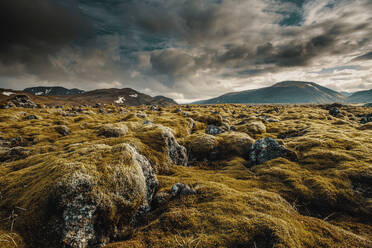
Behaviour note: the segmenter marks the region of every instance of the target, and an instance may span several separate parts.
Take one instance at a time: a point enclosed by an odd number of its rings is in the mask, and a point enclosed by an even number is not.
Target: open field
[[[372,108],[347,105],[334,106],[324,105],[227,105],[186,105],[167,107],[144,106],[126,107],[107,105],[100,108],[85,107],[41,108],[27,109],[14,107],[0,110],[0,247],[65,247],[82,248],[103,245],[108,248],[135,247],[309,247],[372,247],[372,123],[362,119],[372,114]],[[255,142],[267,137],[275,139],[280,152],[270,155],[261,155],[266,146]],[[177,183],[190,185],[182,191],[171,186]]]

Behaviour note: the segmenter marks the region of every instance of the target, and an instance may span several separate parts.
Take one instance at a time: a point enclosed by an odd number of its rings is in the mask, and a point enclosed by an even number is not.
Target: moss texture
[[[323,106],[294,106],[198,105],[169,107],[156,110],[143,106],[122,109],[115,106],[105,105],[103,114],[92,108],[83,108],[83,112],[69,117],[70,108],[66,106],[62,109],[8,109],[0,111],[0,130],[3,147],[11,148],[16,143],[30,151],[26,157],[0,163],[0,220],[0,243],[0,247],[13,247],[11,243],[3,240],[5,235],[11,235],[18,246],[23,247],[23,239],[27,247],[58,246],[52,238],[66,232],[58,232],[58,217],[64,212],[55,203],[65,206],[63,201],[70,200],[72,205],[79,206],[79,192],[89,192],[81,196],[86,210],[84,214],[96,213],[104,224],[100,227],[92,226],[95,235],[102,238],[95,243],[106,243],[108,247],[359,247],[372,247],[372,202],[371,198],[372,160],[372,130],[369,124],[360,124],[360,117],[372,113],[370,108],[350,106],[341,107],[342,118],[331,117]],[[148,160],[157,175],[160,192],[168,192],[172,185],[179,182],[190,184],[198,194],[173,198],[138,219],[132,219],[133,215],[143,204],[146,192],[142,171],[133,157],[132,148]],[[248,169],[249,149],[253,142],[264,137],[271,137],[298,155],[298,162],[279,157]],[[186,147],[190,166],[177,166],[170,157],[169,138],[163,130],[166,126],[178,143]],[[227,132],[214,136],[205,134],[206,125],[220,125],[227,122],[235,131]],[[125,131],[117,135],[102,136],[99,132],[104,127],[125,127]],[[56,126],[65,125],[71,132],[65,137],[56,132]],[[306,129],[300,136],[277,138],[282,133],[294,133]],[[247,128],[263,121],[266,131]],[[76,235],[64,236],[67,243],[74,247]],[[25,120],[27,115],[36,115],[39,119]],[[83,230],[88,240],[91,229]],[[10,218],[12,213],[17,213],[17,218]],[[264,121],[271,118],[278,121]],[[23,140],[14,141],[19,136]]]

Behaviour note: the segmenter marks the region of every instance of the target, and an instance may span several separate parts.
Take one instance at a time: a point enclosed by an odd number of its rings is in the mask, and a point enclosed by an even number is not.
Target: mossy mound
[[[85,247],[97,244],[107,243],[110,239],[115,238],[127,229],[128,224],[138,211],[148,209],[157,186],[157,180],[147,159],[139,154],[131,145],[121,144],[113,147],[105,146],[101,147],[95,146],[93,151],[77,150],[78,158],[72,154],[67,154],[59,158],[52,156],[38,156],[25,160],[21,163],[0,168],[0,182],[3,199],[0,204],[0,208],[4,214],[18,209],[16,224],[17,229],[29,243],[37,247]],[[75,160],[68,159],[71,157],[76,158]]]

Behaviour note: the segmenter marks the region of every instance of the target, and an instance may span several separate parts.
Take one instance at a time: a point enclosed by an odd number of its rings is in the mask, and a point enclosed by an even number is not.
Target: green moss
[[[371,134],[368,124],[360,125],[358,118],[339,120],[330,118],[327,111],[316,106],[281,106],[278,113],[272,111],[273,106],[216,105],[210,106],[193,105],[189,108],[181,107],[183,112],[177,114],[174,107],[164,108],[160,111],[150,111],[144,106],[126,108],[129,114],[123,115],[120,109],[108,106],[105,110],[114,112],[108,114],[92,113],[71,117],[62,117],[60,110],[14,109],[0,110],[0,136],[7,139],[20,136],[34,140],[26,146],[33,152],[28,158],[0,164],[0,219],[7,219],[14,209],[18,215],[13,230],[18,247],[22,247],[21,235],[28,245],[38,247],[40,238],[48,234],[46,229],[41,228],[48,216],[57,215],[58,208],[49,203],[64,185],[68,185],[70,176],[82,175],[92,179],[93,189],[85,198],[103,201],[102,215],[108,216],[108,224],[119,226],[118,242],[107,247],[180,247],[180,243],[188,247],[245,247],[371,247],[371,233],[372,202],[368,194],[368,175],[372,175]],[[280,140],[286,147],[297,152],[300,161],[294,163],[281,157],[247,169],[248,152],[253,140],[250,135],[240,132],[229,132],[213,136],[205,134],[205,129],[208,124],[228,123],[236,128],[242,120],[257,121],[260,113],[280,121],[265,124],[267,133],[253,133],[256,139],[267,136],[276,138],[279,133],[306,128],[308,132],[302,136]],[[174,199],[151,212],[143,222],[137,224],[134,229],[126,224],[129,214],[137,208],[144,194],[132,179],[138,174],[127,151],[121,147],[123,143],[130,144],[146,157],[157,172],[162,192],[168,191],[173,184],[179,182],[190,184],[197,190],[197,194]],[[159,124],[171,128],[175,136],[188,150],[188,154],[197,158],[193,168],[171,165]],[[121,123],[127,126],[128,132],[119,137],[108,138],[98,135],[97,130],[106,124],[115,126]],[[369,113],[367,108],[351,107],[344,110],[355,116],[361,116]],[[64,137],[55,132],[55,125],[65,125],[71,129],[71,134]],[[130,187],[122,188],[114,175],[120,173],[132,183]],[[10,221],[2,221],[0,235],[10,233]],[[30,121],[23,120],[24,113],[37,115],[41,119]],[[145,112],[151,124],[144,124],[144,119],[134,115],[140,111]],[[114,197],[119,188],[126,201]]]

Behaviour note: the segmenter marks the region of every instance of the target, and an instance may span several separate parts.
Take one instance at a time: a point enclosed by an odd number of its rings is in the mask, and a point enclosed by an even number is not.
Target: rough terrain
[[[11,107],[0,111],[0,247],[66,247],[79,248],[103,246],[108,248],[131,247],[352,247],[372,248],[372,135],[372,108],[343,105],[227,105],[187,105],[166,107],[150,106],[124,107],[112,105],[52,108],[41,106]]]

